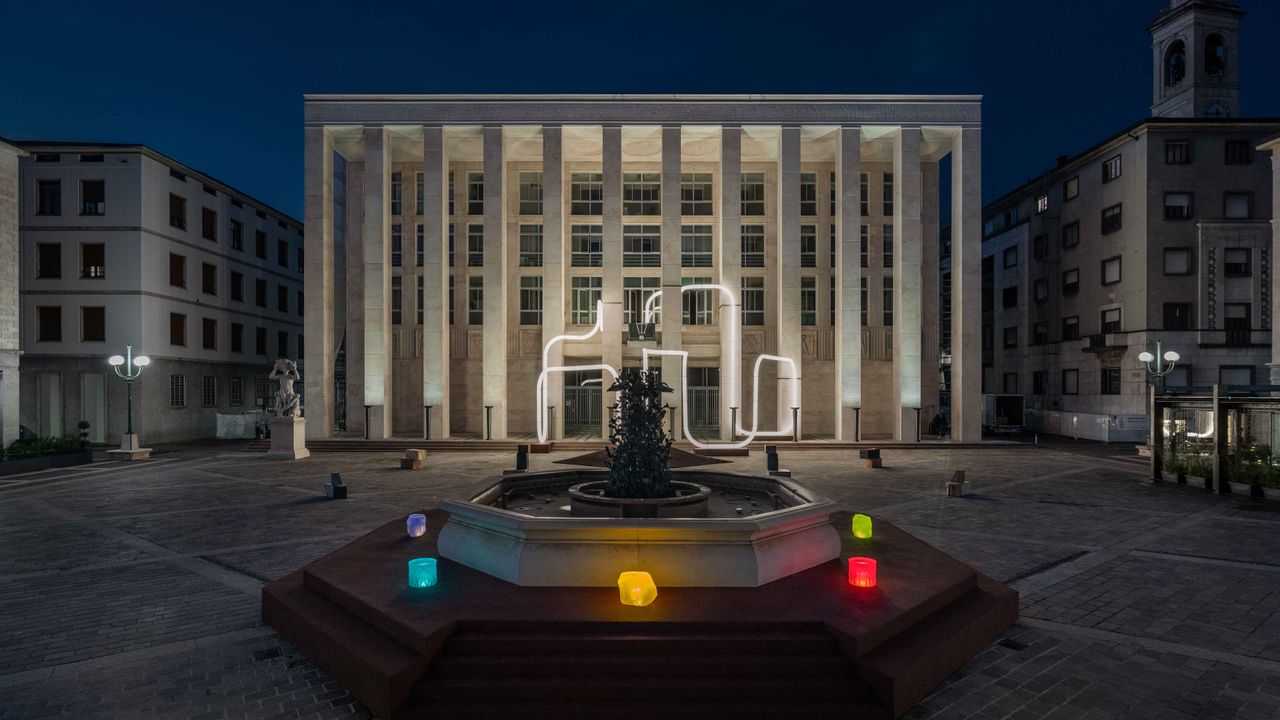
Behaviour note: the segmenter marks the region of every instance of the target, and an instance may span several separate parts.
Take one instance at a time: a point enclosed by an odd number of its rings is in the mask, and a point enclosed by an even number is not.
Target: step
[[[710,647],[719,653],[737,653],[770,655],[836,652],[837,647],[835,639],[820,631],[799,633],[766,631],[737,633],[687,632],[657,633],[632,636],[573,632],[476,632],[462,629],[447,640],[445,652],[460,655],[541,655],[549,652],[610,655],[616,653],[620,642],[625,642],[630,653],[642,654],[659,653],[705,653]]]
[[[609,655],[554,652],[538,655],[534,660],[527,655],[480,656],[445,654],[436,658],[431,665],[432,676],[440,678],[555,678],[564,680],[599,676],[621,676],[644,677],[669,676],[677,672],[684,677],[713,678],[726,676],[745,677],[763,674],[781,677],[831,678],[848,680],[853,677],[852,662],[835,653],[770,655],[745,654],[633,653],[627,645],[625,651]]]
[[[414,687],[414,697],[421,702],[430,703],[452,700],[482,700],[489,702],[512,700],[535,702],[554,700],[642,702],[660,697],[665,700],[753,699],[776,702],[784,700],[842,701],[849,702],[870,698],[869,688],[859,681],[842,678],[807,678],[783,677],[760,674],[744,678],[720,677],[711,678],[685,677],[675,668],[666,676],[643,677],[535,678],[431,678]]]
[[[686,700],[666,700],[659,695],[640,702],[631,703],[554,700],[531,703],[520,701],[451,701],[410,704],[395,715],[395,720],[435,720],[442,717],[457,720],[633,720],[640,717],[646,720],[891,720],[891,716],[876,704],[867,701],[789,700],[775,701],[720,699]]]

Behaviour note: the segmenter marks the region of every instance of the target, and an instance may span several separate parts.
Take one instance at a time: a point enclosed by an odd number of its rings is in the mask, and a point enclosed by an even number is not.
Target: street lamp
[[[1155,379],[1162,381],[1164,377],[1172,372],[1176,364],[1180,359],[1180,355],[1172,350],[1162,353],[1162,344],[1157,340],[1155,354],[1145,351],[1139,354],[1138,358],[1146,367],[1147,372]],[[1154,361],[1155,366],[1151,367]]]
[[[150,363],[150,359],[146,355],[132,356],[132,345],[126,345],[126,356],[116,355],[112,356],[107,360],[118,376],[126,381],[128,402],[127,407],[127,431],[125,436],[122,440],[121,447],[119,452],[132,455],[140,451],[139,444],[133,430],[132,423],[132,383]]]
[[[1179,354],[1172,350],[1163,352],[1161,343],[1157,341],[1155,355],[1147,351],[1140,352],[1138,358],[1145,366],[1148,373],[1156,381],[1152,385],[1149,396],[1149,414],[1148,445],[1150,457],[1150,475],[1153,483],[1162,483],[1162,476],[1163,422],[1162,411],[1157,399],[1157,384],[1163,386],[1164,378],[1173,371],[1180,358]]]

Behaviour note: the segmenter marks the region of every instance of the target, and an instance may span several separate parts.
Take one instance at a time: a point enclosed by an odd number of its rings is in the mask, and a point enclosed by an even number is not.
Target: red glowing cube
[[[848,582],[855,587],[875,587],[877,583],[877,563],[875,559],[867,557],[849,557],[848,562]]]

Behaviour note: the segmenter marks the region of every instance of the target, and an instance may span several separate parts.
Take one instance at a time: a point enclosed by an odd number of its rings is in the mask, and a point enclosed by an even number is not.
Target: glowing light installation
[[[872,521],[870,517],[864,514],[855,514],[852,518],[852,532],[855,538],[864,539],[870,539],[872,536]]]
[[[415,538],[425,536],[426,528],[426,518],[424,514],[420,513],[415,513],[408,516],[406,523],[407,536]]]
[[[657,588],[650,574],[643,571],[629,571],[619,574],[618,583],[621,603],[625,605],[638,606],[646,606],[652,603],[657,597]]]
[[[546,388],[548,375],[553,372],[565,372],[577,370],[595,370],[608,371],[615,381],[619,376],[617,369],[607,364],[596,364],[565,366],[548,366],[549,353],[553,345],[560,342],[571,341],[585,341],[600,333],[603,328],[604,311],[603,302],[598,299],[596,309],[596,322],[590,331],[581,335],[562,334],[553,338],[545,343],[542,355],[542,368],[535,387],[536,430],[539,443],[545,443],[547,439],[546,414],[547,407]]]
[[[416,558],[408,561],[408,587],[413,588],[424,588],[436,585],[438,580],[437,569],[437,558]]]
[[[850,585],[863,588],[875,587],[877,583],[877,563],[875,559],[867,557],[849,557],[848,562],[848,581]]]

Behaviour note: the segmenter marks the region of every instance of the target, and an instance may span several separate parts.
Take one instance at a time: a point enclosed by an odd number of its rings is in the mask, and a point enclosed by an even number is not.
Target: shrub
[[[663,428],[666,412],[663,406],[662,393],[671,389],[659,379],[656,372],[631,371],[623,374],[609,389],[618,393],[617,404],[610,420],[610,446],[607,450],[607,464],[610,473],[606,494],[612,497],[649,499],[671,496],[669,462],[672,441]]]
[[[79,437],[69,435],[57,437],[45,437],[15,441],[7,448],[0,452],[0,459],[10,460],[36,457],[74,452],[82,450],[85,446]]]

